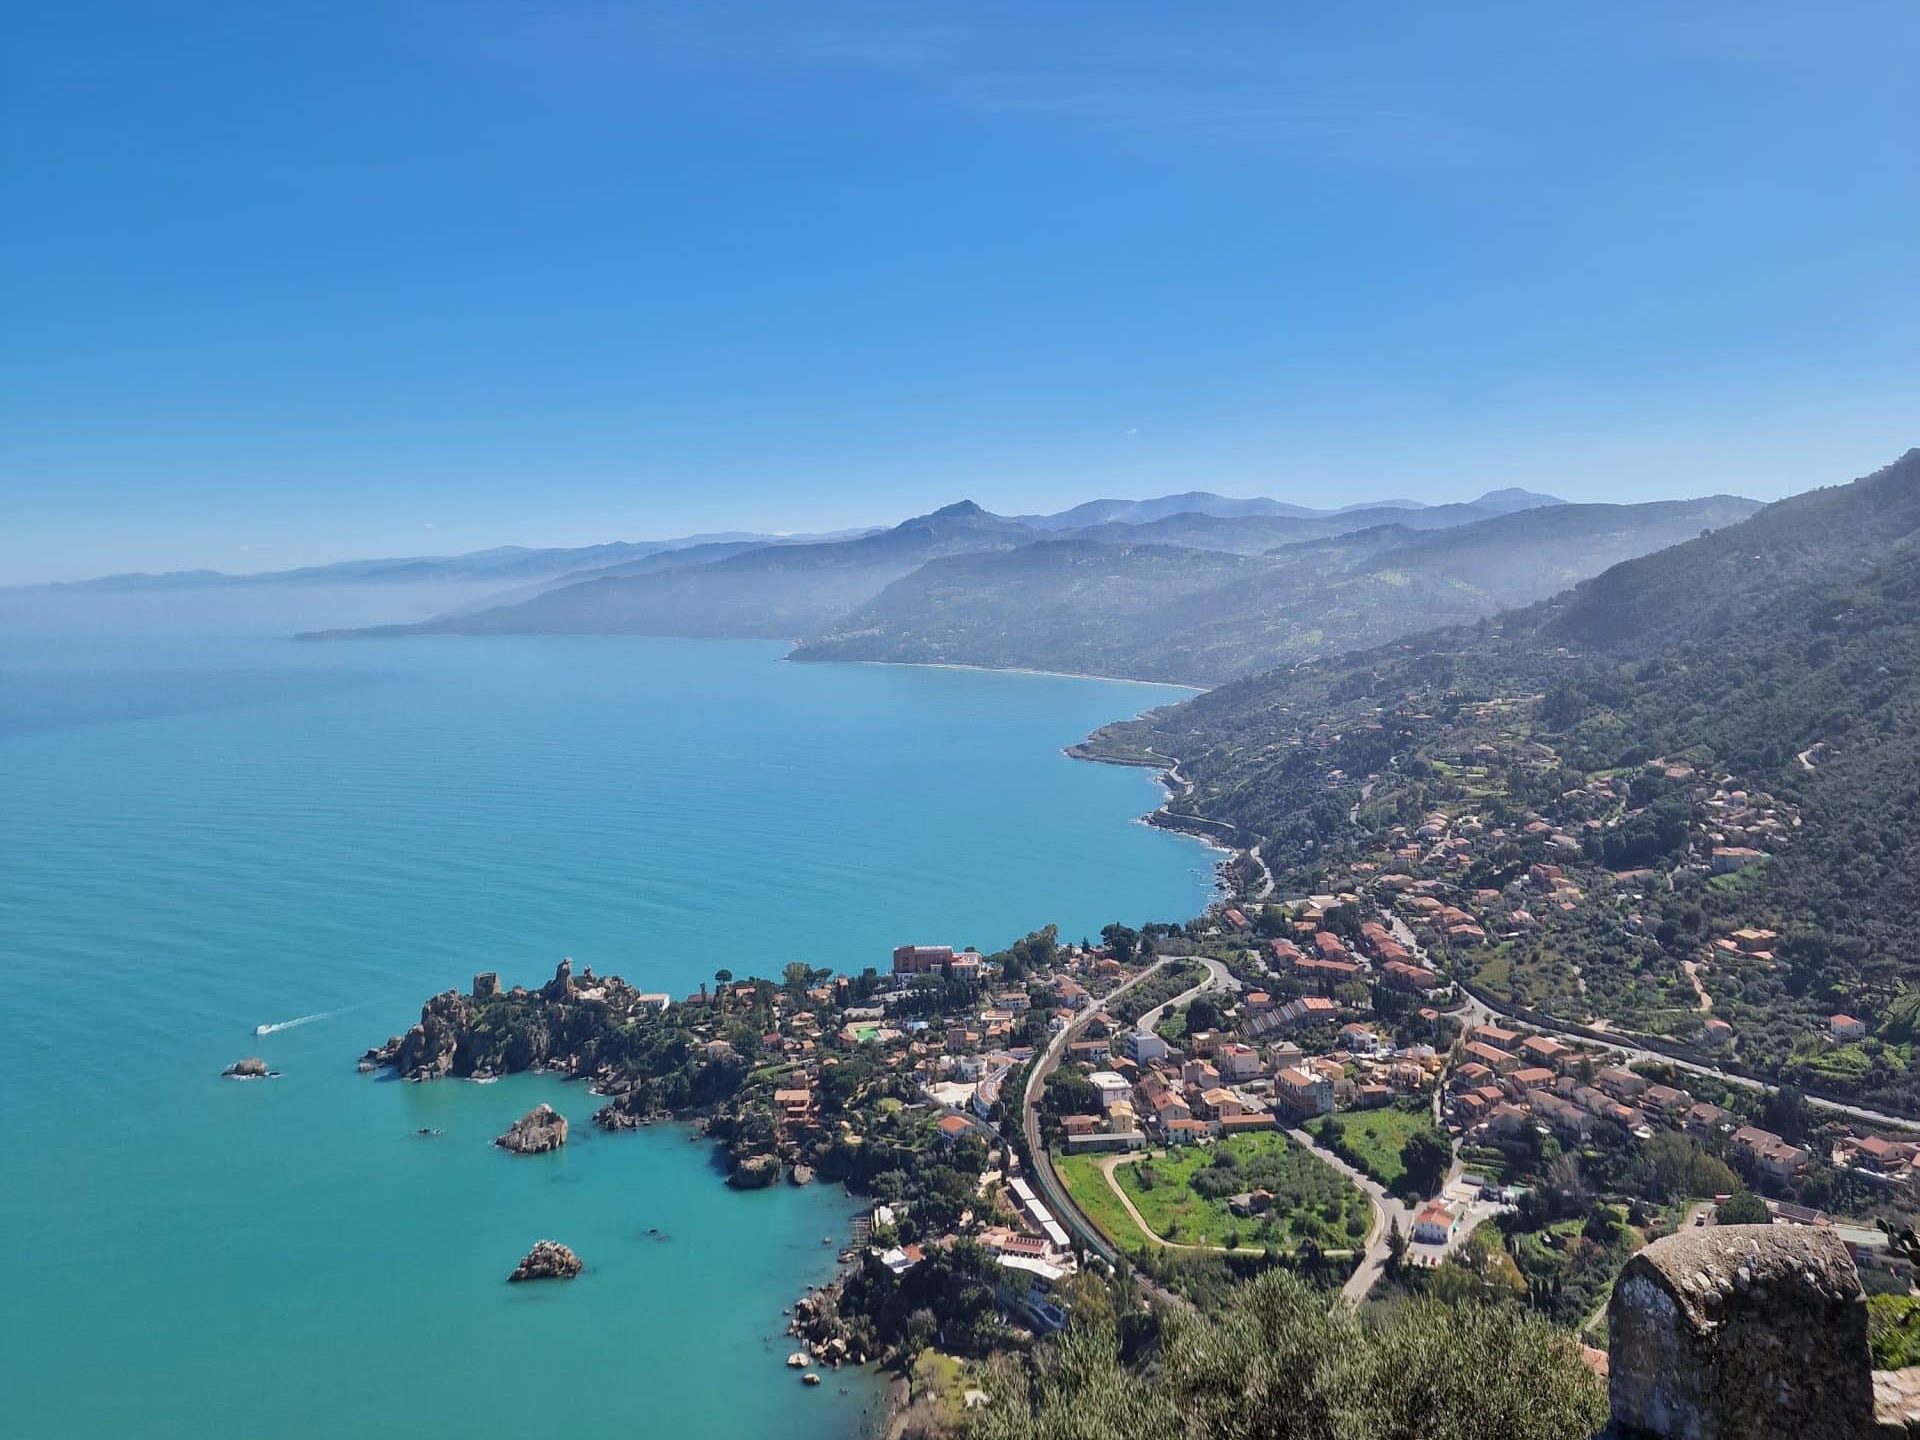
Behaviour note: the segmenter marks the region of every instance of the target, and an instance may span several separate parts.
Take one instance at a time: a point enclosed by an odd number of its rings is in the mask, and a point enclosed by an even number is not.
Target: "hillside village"
[[[416,1027],[365,1057],[416,1079],[546,1068],[588,1081],[606,1100],[595,1120],[609,1130],[691,1116],[725,1146],[733,1185],[837,1181],[870,1198],[835,1283],[797,1302],[790,1320],[802,1372],[881,1358],[905,1364],[932,1347],[963,1360],[1063,1329],[1077,1305],[1111,1306],[1113,1286],[1169,1305],[1232,1306],[1235,1280],[1280,1266],[1362,1301],[1399,1294],[1468,1294],[1528,1308],[1591,1340],[1620,1267],[1651,1239],[1725,1217],[1811,1226],[1840,1235],[1888,1298],[1905,1296],[1912,1267],[1874,1222],[1911,1217],[1920,1145],[1910,1131],[1778,1091],[1711,1063],[1739,1045],[1710,1046],[1705,1024],[1671,1054],[1599,1025],[1568,1025],[1514,1004],[1487,985],[1488,957],[1598,905],[1651,926],[1645,874],[1596,866],[1567,806],[1608,830],[1635,822],[1631,777],[1503,816],[1442,802],[1379,828],[1379,849],[1345,862],[1349,888],[1289,898],[1244,890],[1185,926],[1108,927],[1099,942],[1065,943],[1043,930],[996,954],[914,943],[854,976],[789,966],[778,980],[730,975],[679,999],[562,966],[537,990],[478,975],[471,994],[434,996]],[[1794,814],[1730,783],[1665,766],[1659,784],[1688,787],[1711,820],[1689,835],[1689,864],[1708,876],[1792,839]],[[1725,967],[1764,963],[1775,937],[1756,925],[1701,931],[1703,984]],[[1502,846],[1526,859],[1503,884],[1479,883]],[[1451,782],[1464,788],[1498,758],[1482,753]],[[1857,1043],[1836,1015],[1831,1044]]]

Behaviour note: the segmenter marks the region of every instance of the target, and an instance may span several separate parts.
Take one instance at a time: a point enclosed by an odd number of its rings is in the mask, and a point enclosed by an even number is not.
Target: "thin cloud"
[[[1046,117],[1114,131],[1170,133],[1178,137],[1211,142],[1274,144],[1337,158],[1381,157],[1427,161],[1460,161],[1472,152],[1465,132],[1432,116],[1376,102],[1362,94],[1344,97],[1286,92],[1283,83],[1220,82],[1216,77],[1172,77],[1058,73],[998,73],[965,77],[952,84],[954,99],[986,113]]]

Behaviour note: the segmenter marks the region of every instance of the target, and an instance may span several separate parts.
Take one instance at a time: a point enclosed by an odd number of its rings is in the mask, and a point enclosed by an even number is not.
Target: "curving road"
[[[1151,1033],[1167,1011],[1189,1002],[1204,993],[1215,990],[1236,992],[1241,988],[1240,983],[1222,962],[1201,956],[1179,957],[1195,960],[1207,969],[1207,976],[1198,984],[1144,1013],[1133,1025],[1134,1030]]]

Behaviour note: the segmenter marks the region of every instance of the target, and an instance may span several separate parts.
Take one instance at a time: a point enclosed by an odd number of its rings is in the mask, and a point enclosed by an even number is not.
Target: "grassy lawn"
[[[928,1347],[914,1359],[910,1375],[911,1397],[915,1403],[924,1402],[934,1406],[951,1425],[958,1426],[965,1420],[964,1394],[969,1385],[966,1363],[958,1358]]]
[[[1166,1152],[1118,1168],[1114,1176],[1151,1228],[1164,1239],[1190,1245],[1272,1244],[1278,1249],[1292,1249],[1309,1237],[1328,1249],[1348,1248],[1364,1240],[1371,1222],[1371,1208],[1363,1195],[1333,1169],[1277,1132],[1236,1135],[1212,1145]],[[1263,1216],[1243,1217],[1232,1215],[1228,1197],[1257,1189],[1269,1189],[1275,1197],[1273,1209]]]
[[[1326,1116],[1310,1127],[1317,1138],[1390,1190],[1405,1176],[1400,1156],[1407,1141],[1417,1132],[1437,1133],[1429,1111],[1423,1106],[1417,1110],[1394,1108],[1351,1112]]]
[[[1056,1155],[1052,1157],[1056,1173],[1082,1211],[1119,1249],[1129,1252],[1136,1252],[1150,1247],[1151,1243],[1132,1220],[1098,1168],[1102,1157],[1093,1155]]]

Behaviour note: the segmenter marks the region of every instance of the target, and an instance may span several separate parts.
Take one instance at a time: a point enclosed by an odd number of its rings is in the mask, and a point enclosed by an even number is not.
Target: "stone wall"
[[[1691,1229],[1653,1243],[1626,1265],[1610,1303],[1609,1381],[1613,1436],[1685,1440],[1848,1440],[1909,1433],[1902,1395],[1913,1392],[1906,1372],[1876,1376],[1872,1369],[1865,1299],[1852,1258],[1832,1231],[1812,1227],[1755,1225]]]

